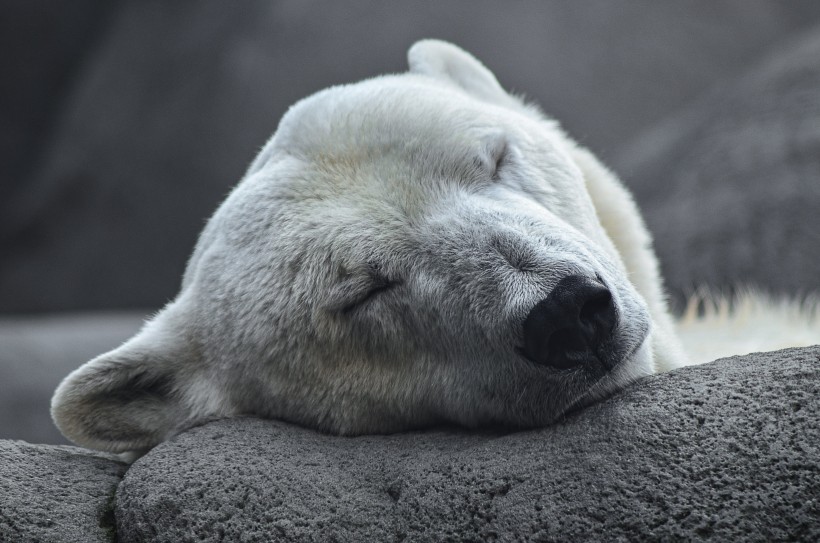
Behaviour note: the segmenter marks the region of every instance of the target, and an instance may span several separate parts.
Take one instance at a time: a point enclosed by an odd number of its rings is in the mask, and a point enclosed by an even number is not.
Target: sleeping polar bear
[[[429,40],[416,43],[408,53],[410,72],[327,89],[299,102],[289,110],[240,183],[210,219],[189,262],[179,295],[124,345],[85,364],[62,381],[53,398],[52,413],[59,430],[80,445],[116,452],[147,448],[206,419],[242,414],[282,419],[340,435],[391,432],[443,423],[528,427],[550,424],[573,407],[589,403],[646,375],[687,364],[666,305],[650,238],[632,198],[615,177],[534,107],[505,92],[482,63],[451,44]]]

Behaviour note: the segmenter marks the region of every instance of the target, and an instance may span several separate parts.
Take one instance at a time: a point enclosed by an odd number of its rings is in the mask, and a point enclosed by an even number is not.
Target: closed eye
[[[495,165],[492,173],[491,178],[494,181],[500,181],[501,170],[506,164],[508,160],[508,154],[505,147],[503,153],[499,155],[496,159]]]
[[[496,134],[490,140],[486,142],[487,164],[489,168],[490,178],[494,181],[500,180],[501,169],[505,166],[509,159],[509,144],[507,138],[502,134]]]
[[[401,280],[391,278],[378,263],[369,263],[361,266],[356,266],[352,269],[344,267],[338,267],[336,283],[328,290],[326,299],[323,305],[324,309],[335,313],[348,314],[363,306],[382,294],[401,284]]]
[[[377,296],[401,284],[401,282],[390,280],[385,277],[375,277],[369,289],[363,292],[354,300],[340,308],[341,314],[348,314],[369,302]]]

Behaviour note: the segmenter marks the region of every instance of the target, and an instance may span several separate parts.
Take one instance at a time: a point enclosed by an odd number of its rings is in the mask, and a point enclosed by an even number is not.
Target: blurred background
[[[433,37],[452,41],[480,58],[507,88],[528,96],[614,169],[634,191],[653,233],[674,303],[701,284],[720,291],[746,283],[780,294],[802,296],[820,289],[820,1],[730,0],[435,1],[246,0],[242,1],[7,0],[0,5],[0,314],[0,437],[51,443],[64,442],[48,418],[49,397],[60,379],[84,361],[117,345],[137,330],[144,317],[174,297],[187,258],[206,219],[236,182],[291,103],[327,86],[406,69],[405,51],[417,39]]]

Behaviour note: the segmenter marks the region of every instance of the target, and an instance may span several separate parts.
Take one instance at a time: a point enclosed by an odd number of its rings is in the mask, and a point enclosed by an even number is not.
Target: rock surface
[[[470,433],[447,430],[351,438],[324,435],[279,422],[245,418],[215,422],[191,430],[158,447],[132,465],[119,488],[116,505],[119,541],[424,541],[712,540],[721,541],[820,540],[820,346],[737,357],[650,377],[609,400],[568,417],[563,423],[542,430],[505,434]]]
[[[9,543],[38,542],[42,543],[115,542],[115,524],[113,512],[114,493],[127,467],[110,456],[74,447],[34,445],[19,441],[4,441],[0,442],[0,541]]]
[[[820,67],[820,26],[781,48],[731,84],[720,87],[690,107],[641,136],[614,165],[634,191],[654,238],[667,284],[679,299],[699,285],[727,291],[734,285],[756,284],[776,293],[807,293],[820,290]]]

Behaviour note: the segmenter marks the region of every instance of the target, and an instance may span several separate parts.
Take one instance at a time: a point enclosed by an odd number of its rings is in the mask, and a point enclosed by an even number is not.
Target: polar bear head
[[[389,432],[443,423],[527,427],[552,423],[574,406],[596,398],[660,367],[674,366],[678,357],[648,236],[632,201],[614,177],[540,112],[505,91],[482,63],[451,44],[427,39],[409,49],[409,72],[326,89],[292,106],[241,182],[209,221],[188,264],[179,295],[124,345],[91,361],[69,375],[55,392],[51,412],[62,433],[79,444],[112,451],[146,448],[208,418],[245,414],[278,418],[325,431],[346,434]]]

